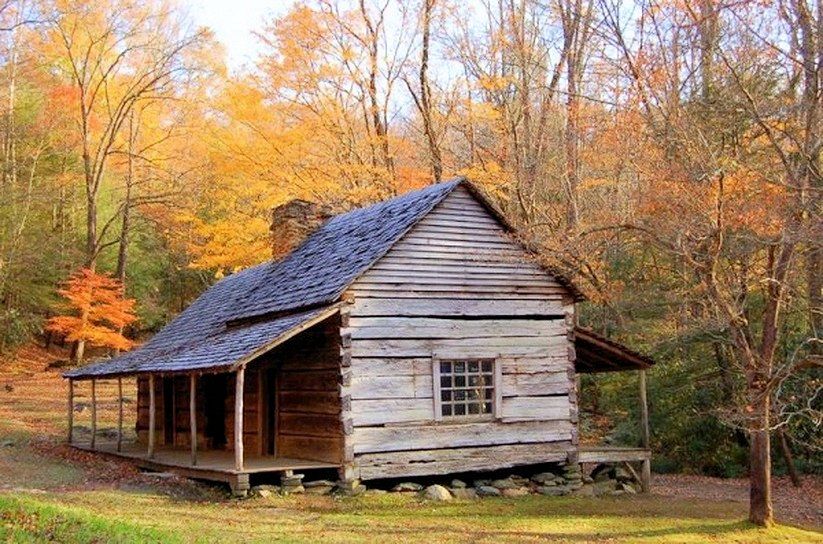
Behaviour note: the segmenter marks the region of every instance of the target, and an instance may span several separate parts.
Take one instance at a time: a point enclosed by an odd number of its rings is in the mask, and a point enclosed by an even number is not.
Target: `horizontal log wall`
[[[350,288],[354,300],[343,336],[350,339],[351,379],[347,388],[353,430],[349,440],[361,478],[400,477],[498,468],[564,459],[576,435],[573,365],[570,356],[569,326],[573,305],[565,288],[538,266],[468,192],[461,187],[441,203]],[[435,359],[494,358],[501,369],[502,408],[494,421],[474,422],[436,421],[432,366]]]
[[[343,435],[340,417],[341,406],[338,392],[340,373],[339,318],[335,316],[301,334],[274,351],[267,357],[277,368],[277,397],[278,401],[277,440],[276,444],[278,456],[292,457],[337,463],[341,461],[343,453]]]

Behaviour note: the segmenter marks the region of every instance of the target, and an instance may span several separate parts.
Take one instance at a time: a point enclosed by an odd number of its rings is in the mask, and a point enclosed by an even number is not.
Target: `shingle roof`
[[[137,350],[112,359],[67,372],[64,376],[73,378],[148,372],[191,370],[227,366],[287,331],[284,327],[297,327],[313,317],[312,309],[335,303],[347,287],[390,249],[410,229],[465,180],[457,178],[332,218],[313,233],[290,254],[279,260],[262,264],[224,278],[205,292],[165,328]],[[576,289],[561,277],[557,278],[576,295]],[[255,322],[246,326],[227,329],[227,324],[238,324]],[[484,204],[500,219],[498,215],[484,199]]]
[[[655,361],[650,357],[634,350],[622,344],[596,333],[590,329],[577,326],[574,329],[574,339],[577,356],[575,362],[575,368],[578,373],[590,373],[647,369],[654,365]]]
[[[331,305],[239,327],[227,328],[207,336],[194,339],[171,348],[164,349],[147,346],[106,361],[99,362],[67,372],[63,376],[71,378],[87,378],[122,375],[150,372],[183,372],[226,369],[255,355],[261,348],[272,347],[282,338],[295,329],[316,319],[326,317],[337,310],[337,306]]]
[[[267,314],[289,311],[298,308],[335,301],[352,282],[388,251],[393,244],[464,180],[459,179],[437,184],[364,208],[334,217],[312,234],[294,251],[279,261],[259,266],[252,285],[235,299],[227,319],[234,320]]]

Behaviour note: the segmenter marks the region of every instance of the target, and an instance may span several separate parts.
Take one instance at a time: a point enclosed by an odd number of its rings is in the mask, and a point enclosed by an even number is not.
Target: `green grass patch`
[[[95,514],[84,509],[43,502],[30,497],[0,496],[0,540],[8,542],[58,542],[67,544],[82,543],[141,543],[156,542],[171,543],[184,541],[181,537],[158,530],[141,526],[119,519],[113,519]]]

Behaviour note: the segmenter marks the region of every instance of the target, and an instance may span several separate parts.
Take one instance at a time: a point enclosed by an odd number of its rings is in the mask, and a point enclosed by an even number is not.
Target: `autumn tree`
[[[122,285],[119,281],[107,275],[97,273],[87,268],[83,268],[71,276],[58,292],[65,299],[68,315],[61,315],[51,318],[47,325],[47,329],[63,336],[67,340],[78,344],[74,355],[76,362],[82,362],[85,344],[122,350],[133,347],[133,342],[122,335],[123,328],[135,322],[137,318],[134,314],[135,300],[125,298]]]
[[[650,8],[630,37],[618,3],[603,2],[611,36],[640,112],[644,115],[647,151],[636,166],[646,180],[640,192],[641,213],[621,226],[637,231],[678,262],[687,277],[691,277],[712,318],[727,337],[733,356],[731,369],[743,383],[743,394],[726,414],[727,421],[748,431],[750,446],[750,521],[760,525],[772,524],[770,433],[783,422],[774,419],[775,395],[782,383],[815,361],[805,356],[809,345],[819,343],[818,330],[798,339],[785,336],[787,314],[792,311],[793,295],[804,280],[800,256],[814,249],[820,235],[819,196],[820,124],[820,50],[819,14],[804,1],[777,6],[765,16],[761,4],[743,4],[730,7],[715,2],[687,2]],[[676,51],[693,51],[684,63]],[[782,27],[771,28],[773,21],[782,21]],[[791,50],[783,50],[782,43],[791,44]]]
[[[85,0],[74,1],[52,5],[53,15],[50,21],[48,38],[55,55],[54,67],[64,73],[74,92],[74,111],[79,134],[86,202],[86,265],[94,270],[99,254],[104,248],[118,242],[107,240],[107,233],[116,226],[118,214],[114,214],[99,225],[99,203],[108,163],[134,107],[141,101],[158,99],[172,90],[176,82],[189,68],[184,62],[184,52],[198,43],[204,35],[201,31],[191,32],[167,3],[137,3],[126,0],[113,0],[103,5]]]

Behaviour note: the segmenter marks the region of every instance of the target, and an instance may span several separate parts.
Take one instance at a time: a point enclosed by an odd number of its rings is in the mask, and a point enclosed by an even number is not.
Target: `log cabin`
[[[190,477],[226,481],[235,493],[244,494],[254,474],[336,468],[342,485],[363,480],[438,475],[558,462],[562,463],[635,461],[641,463],[645,489],[649,478],[648,421],[645,405],[645,370],[654,363],[647,357],[576,325],[575,307],[584,295],[558,271],[540,265],[496,208],[469,181],[462,178],[440,183],[328,219],[320,206],[296,200],[273,211],[272,236],[277,253],[285,256],[231,275],[217,282],[160,332],[136,350],[64,373],[69,385],[69,442],[75,446],[130,457],[145,467],[176,471]],[[578,373],[639,370],[643,408],[643,447],[623,449],[582,447],[578,435]],[[94,385],[101,380],[117,380],[120,389],[117,442],[105,443],[97,438]],[[74,435],[73,412],[75,381],[92,381],[91,440],[79,442]],[[136,441],[124,444],[122,380],[137,380]]]

